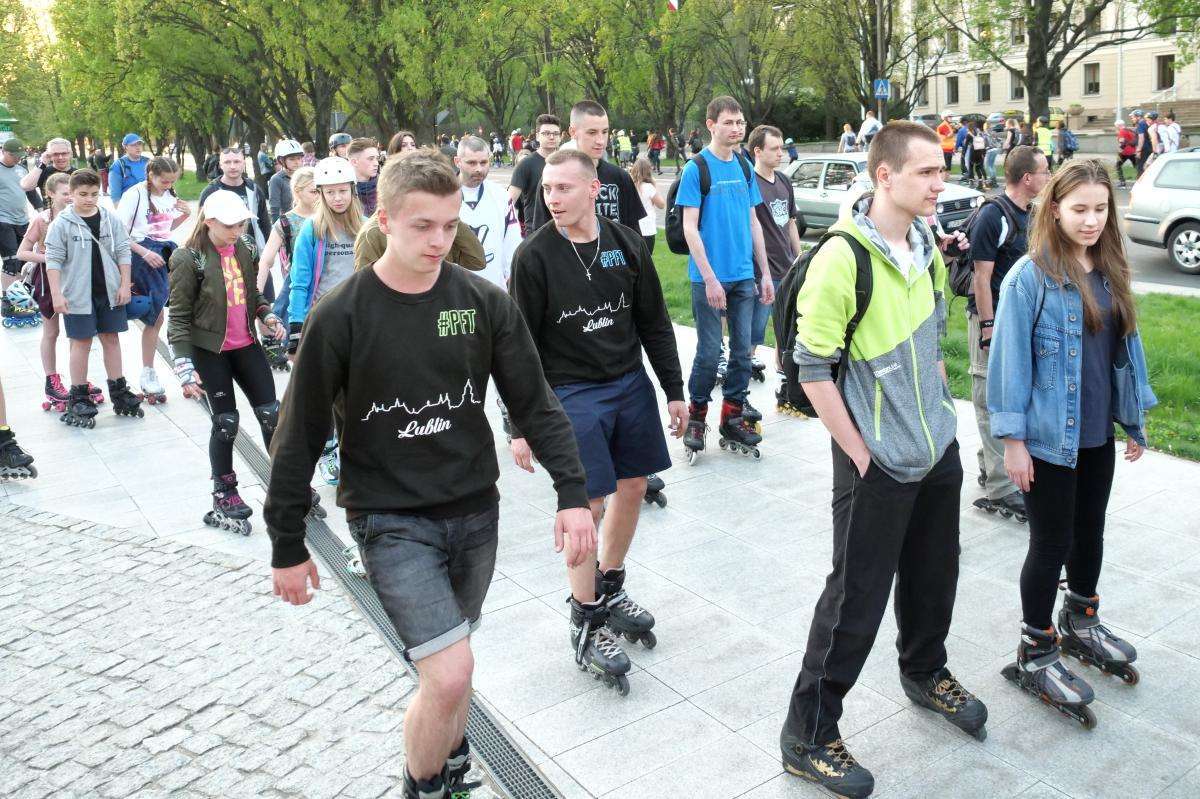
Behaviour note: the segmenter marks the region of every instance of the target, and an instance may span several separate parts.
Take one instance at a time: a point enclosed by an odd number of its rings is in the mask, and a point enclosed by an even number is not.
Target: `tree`
[[[1135,41],[1182,26],[1181,36],[1185,48],[1196,41],[1196,28],[1200,13],[1200,2],[1192,0],[1086,0],[929,0],[944,24],[967,40],[973,57],[995,62],[1020,79],[1025,88],[1031,118],[1048,115],[1051,88],[1057,85],[1064,73],[1102,47]],[[1012,33],[1014,26],[1023,26],[1025,35],[1022,43]]]

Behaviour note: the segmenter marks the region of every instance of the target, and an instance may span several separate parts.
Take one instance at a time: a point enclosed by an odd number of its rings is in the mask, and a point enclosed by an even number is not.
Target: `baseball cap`
[[[122,147],[126,147],[143,141],[139,135],[135,133],[127,133],[122,140]]]
[[[24,150],[24,146],[22,142],[15,138],[8,138],[3,144],[3,150],[12,154],[21,154]]]
[[[246,221],[252,217],[251,213],[240,197],[232,192],[224,190],[219,190],[212,193],[205,201],[202,208],[205,218],[214,219],[225,225],[233,225]]]

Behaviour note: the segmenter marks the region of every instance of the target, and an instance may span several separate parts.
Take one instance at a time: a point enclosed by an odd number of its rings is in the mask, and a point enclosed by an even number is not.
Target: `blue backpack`
[[[1078,141],[1074,132],[1068,129],[1063,129],[1063,145],[1065,150],[1072,153],[1078,151]]]

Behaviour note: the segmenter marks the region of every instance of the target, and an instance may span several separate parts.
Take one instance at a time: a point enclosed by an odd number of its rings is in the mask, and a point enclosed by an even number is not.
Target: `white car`
[[[1173,265],[1186,274],[1200,274],[1200,147],[1157,156],[1131,188],[1128,208],[1123,218],[1125,232],[1131,240],[1144,245],[1165,248]]]
[[[808,228],[828,228],[836,221],[844,203],[871,188],[871,181],[866,171],[868,155],[864,153],[850,153],[803,155],[782,169],[792,182],[798,216],[797,224],[802,234]],[[958,229],[985,199],[983,194],[973,189],[947,181],[945,189],[939,196],[936,212],[943,229],[948,233]]]

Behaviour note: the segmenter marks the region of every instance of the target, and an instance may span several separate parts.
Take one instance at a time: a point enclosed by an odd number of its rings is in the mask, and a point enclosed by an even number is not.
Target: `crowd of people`
[[[976,125],[865,124],[843,142],[867,148],[872,188],[853,202],[815,248],[802,255],[791,183],[778,169],[792,141],[768,124],[750,130],[737,100],[718,96],[706,106],[704,137],[648,134],[646,153],[592,100],[575,103],[566,122],[543,113],[528,141],[508,142],[518,159],[507,190],[489,179],[499,138],[465,134],[420,149],[415,134],[401,130],[387,145],[337,132],[322,160],[291,138],[256,156],[268,190],[248,179],[243,148],[221,150],[196,212],[173,193],[181,169],[169,156],[145,157],[135,133],[108,167],[109,209],[98,162],[74,170],[66,140],[52,140],[32,170],[11,138],[0,156],[0,226],[4,287],[24,286],[42,320],[46,400],[70,426],[93,427],[101,394],[88,380],[88,354],[99,337],[112,408],[131,419],[165,396],[153,364],[163,318],[176,376],[186,397],[206,397],[213,418],[208,449],[214,490],[205,523],[248,535],[252,511],[240,496],[231,452],[241,421],[234,386],[242,392],[272,457],[265,507],[275,594],[295,606],[309,602],[320,578],[305,542],[305,517],[324,514],[312,485],[315,474],[335,485],[355,542],[349,553],[377,593],[421,678],[404,718],[405,797],[466,796],[471,749],[464,733],[474,665],[471,643],[494,572],[499,526],[495,435],[485,413],[488,385],[497,388],[515,465],[531,473],[541,463],[557,493],[553,546],[563,555],[571,655],[578,666],[624,695],[631,663],[619,640],[654,647],[654,615],[632,598],[624,570],[651,477],[672,465],[667,436],[681,439],[691,461],[704,452],[714,391],[721,391],[715,423],[721,448],[758,458],[762,415],[747,399],[772,311],[794,330],[793,348],[779,352],[832,440],[833,567],[817,605],[780,739],[784,768],[843,797],[868,797],[875,780],[848,750],[837,723],[873,645],[894,583],[900,683],[911,700],[982,740],[988,709],[949,669],[946,646],[958,580],[962,463],[941,346],[953,273],[967,274],[972,397],[982,441],[978,459],[987,508],[1029,519],[1030,544],[1020,575],[1022,618],[1012,620],[1018,657],[1003,673],[1020,687],[1090,728],[1092,689],[1060,656],[1064,653],[1136,683],[1135,648],[1101,624],[1098,593],[1105,513],[1114,475],[1116,425],[1125,431],[1124,458],[1135,462],[1145,448],[1145,412],[1154,407],[1109,172],[1098,160],[1064,158],[1052,175],[1049,152],[1017,131],[1003,139],[1005,185],[963,233],[943,234],[933,214],[953,156],[964,148],[975,180],[986,180],[989,135]],[[697,345],[686,380],[654,256],[657,209],[667,210],[667,243],[686,252]],[[0,391],[0,476],[37,476],[7,425]],[[141,394],[125,381],[119,337],[131,318],[141,322]],[[665,153],[688,158],[668,199],[653,183]],[[69,383],[58,378],[54,346],[61,328],[69,339]],[[290,361],[291,377],[280,403],[270,367]],[[1065,566],[1067,595],[1055,619],[1055,596]],[[1170,134],[1146,125],[1139,135],[1161,144]],[[28,188],[45,208],[28,218]],[[170,234],[187,222],[192,232],[178,245]]]

